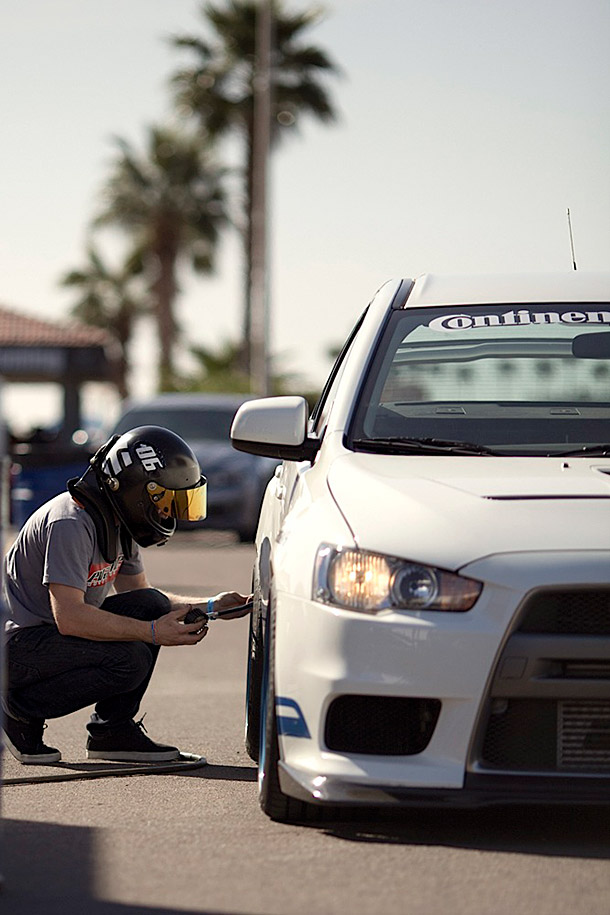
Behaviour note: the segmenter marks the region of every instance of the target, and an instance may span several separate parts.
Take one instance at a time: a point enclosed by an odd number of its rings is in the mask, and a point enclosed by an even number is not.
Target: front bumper
[[[362,615],[278,593],[276,619],[276,697],[281,758],[280,783],[285,794],[315,803],[389,805],[437,804],[474,805],[517,803],[608,803],[610,792],[610,732],[610,555],[606,552],[587,562],[585,578],[558,582],[556,555],[545,565],[539,553],[521,558],[523,574],[485,579],[483,562],[480,571],[486,587],[472,611],[459,614],[439,613]],[[440,704],[440,710],[424,746],[413,751],[363,749],[360,743],[338,745],[329,740],[328,722],[334,703],[344,697],[394,702]],[[519,631],[520,621],[533,595],[577,592],[584,609],[569,633]],[[603,603],[595,610],[595,631],[588,630],[587,594],[595,592]],[[578,556],[562,557],[561,569],[578,570]],[[519,724],[521,707],[527,712],[527,726]],[[587,728],[584,741],[577,735]],[[576,759],[585,761],[578,769]]]
[[[351,781],[335,776],[325,777],[299,772],[284,763],[280,763],[279,778],[282,791],[290,796],[309,803],[340,806],[403,807],[430,807],[473,808],[514,805],[575,805],[591,806],[610,805],[610,778],[576,779],[563,777],[509,776],[486,775],[470,773],[466,775],[463,787],[456,789],[402,786]]]

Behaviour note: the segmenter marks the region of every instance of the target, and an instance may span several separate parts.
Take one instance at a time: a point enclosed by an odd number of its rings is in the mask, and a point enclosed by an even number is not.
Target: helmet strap
[[[120,438],[120,434],[114,434],[110,439],[100,446],[89,462],[91,466],[94,470],[98,479],[101,472],[101,468],[103,460],[116,442]]]
[[[68,481],[67,486],[69,492],[72,497],[91,517],[95,525],[100,550],[105,560],[111,563],[116,560],[119,550],[119,538],[123,555],[127,560],[131,557],[133,549],[133,542],[130,535],[122,523],[118,523],[113,507],[97,481],[94,467],[92,465],[81,478],[73,478]]]

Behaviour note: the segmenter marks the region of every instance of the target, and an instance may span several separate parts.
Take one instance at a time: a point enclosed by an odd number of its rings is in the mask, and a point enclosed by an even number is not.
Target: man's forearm
[[[60,584],[50,583],[49,588],[52,612],[61,635],[73,636],[96,641],[138,641],[161,645],[194,645],[199,643],[206,634],[207,628],[197,624],[184,625],[183,619],[189,608],[188,604],[182,604],[180,608],[173,608],[154,621],[137,619],[112,613],[106,610],[84,603],[84,591]]]
[[[85,604],[73,607],[63,605],[54,607],[54,615],[59,630],[61,634],[99,641],[139,641],[152,642],[152,632],[150,622],[122,616]]]
[[[201,605],[206,603],[210,597],[214,597],[214,595],[204,596],[181,595],[175,594],[166,591],[162,591],[170,601],[173,609],[176,609],[182,605],[191,604]]]
[[[115,582],[115,589],[117,593],[123,593],[128,591],[151,587],[144,573],[141,573],[131,576],[123,574],[118,576]],[[170,601],[173,609],[177,609],[183,605],[188,604],[201,604],[207,602],[208,597],[175,594],[167,591],[161,591]]]

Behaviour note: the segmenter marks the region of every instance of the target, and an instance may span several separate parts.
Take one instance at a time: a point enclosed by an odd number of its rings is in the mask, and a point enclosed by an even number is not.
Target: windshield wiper
[[[603,456],[610,455],[610,444],[598,444],[594,445],[586,446],[566,451],[558,452],[553,452],[550,456],[558,457],[586,455],[599,456]]]
[[[355,439],[352,444],[358,450],[400,454],[409,453],[447,453],[467,455],[499,455],[496,451],[480,444],[458,441],[430,438],[402,437],[389,437],[387,438],[363,439]]]

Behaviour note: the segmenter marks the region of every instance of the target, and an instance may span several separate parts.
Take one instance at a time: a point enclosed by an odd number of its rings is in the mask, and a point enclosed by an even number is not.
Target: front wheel
[[[261,726],[261,695],[263,687],[264,667],[264,662],[262,630],[262,620],[260,612],[251,615],[250,622],[247,672],[245,745],[247,753],[253,761],[258,762],[259,758]]]
[[[273,820],[288,823],[296,823],[306,821],[313,821],[321,819],[324,811],[315,805],[300,801],[284,794],[280,788],[278,767],[280,758],[275,700],[274,672],[275,664],[275,633],[274,614],[269,621],[262,697],[263,711],[259,757],[258,781],[259,785],[259,800],[262,810]]]
[[[237,535],[240,543],[253,543],[255,539],[256,535],[256,527],[250,527],[237,529]]]

